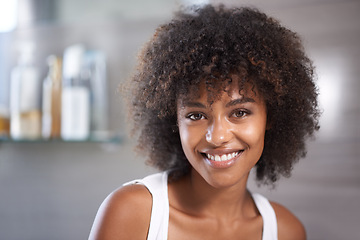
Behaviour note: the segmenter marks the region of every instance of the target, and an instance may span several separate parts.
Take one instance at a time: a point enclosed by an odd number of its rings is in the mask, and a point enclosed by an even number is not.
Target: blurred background
[[[316,67],[320,92],[320,102],[323,112],[320,131],[315,139],[308,142],[308,156],[296,164],[291,179],[282,178],[274,189],[258,187],[251,175],[249,187],[252,191],[263,193],[270,199],[282,203],[297,215],[306,227],[309,239],[360,239],[359,227],[360,219],[360,114],[360,63],[360,0],[277,0],[263,1],[227,0],[223,1],[159,0],[148,1],[142,0],[125,1],[112,0],[0,0],[0,212],[0,239],[12,240],[29,239],[39,240],[58,239],[87,239],[96,212],[103,199],[112,191],[126,181],[141,177],[157,171],[145,165],[142,158],[132,152],[133,141],[127,137],[127,126],[123,101],[117,89],[119,84],[129,77],[135,65],[137,52],[150,37],[156,27],[170,19],[174,10],[181,5],[211,3],[222,3],[239,6],[244,4],[257,7],[300,34],[307,52]],[[69,121],[69,129],[79,130],[77,135],[69,135],[56,129],[54,100],[50,101],[46,89],[53,95],[59,94],[56,89],[59,80],[58,69],[61,58],[67,73],[63,80],[63,95],[66,87],[68,102],[62,104],[74,105],[74,95],[88,112],[82,113],[76,112],[69,113],[67,121],[73,117],[79,125],[74,127]],[[53,120],[47,129],[39,125],[40,120],[47,121],[41,113],[45,108]],[[35,85],[33,95],[24,97],[20,89],[27,89]],[[89,112],[95,112],[104,117],[98,119]],[[51,108],[44,106],[47,101],[52,103]],[[80,116],[90,116],[87,120]],[[39,129],[32,132],[28,129]],[[70,59],[78,59],[74,63]]]

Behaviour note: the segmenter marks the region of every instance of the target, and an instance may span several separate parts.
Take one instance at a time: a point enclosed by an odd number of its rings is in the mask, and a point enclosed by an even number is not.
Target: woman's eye
[[[195,121],[200,120],[205,118],[203,114],[199,113],[192,113],[188,115],[187,118],[193,121]]]
[[[237,118],[241,118],[247,115],[248,113],[246,111],[242,110],[237,110],[235,111],[234,111],[232,115]]]

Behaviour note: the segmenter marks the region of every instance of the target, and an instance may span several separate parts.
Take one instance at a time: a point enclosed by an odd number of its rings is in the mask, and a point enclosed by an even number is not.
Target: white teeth
[[[206,154],[208,159],[215,161],[226,161],[231,159],[237,156],[238,154],[238,152],[234,152],[232,153],[220,155],[216,155]]]

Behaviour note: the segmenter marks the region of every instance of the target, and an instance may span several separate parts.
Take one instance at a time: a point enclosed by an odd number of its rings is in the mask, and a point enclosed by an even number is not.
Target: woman
[[[109,195],[100,208],[89,239],[306,239],[306,234],[302,223],[285,207],[248,190],[247,183],[250,170],[255,166],[257,181],[266,184],[273,184],[281,175],[289,176],[294,162],[305,155],[305,140],[318,129],[317,91],[313,78],[313,66],[304,53],[301,43],[296,34],[285,28],[278,22],[255,9],[216,7],[208,5],[191,11],[185,10],[178,12],[172,21],[159,27],[141,54],[137,71],[131,79],[130,103],[131,117],[134,122],[134,133],[138,134],[138,150],[148,157],[148,162],[163,172],[126,184]]]

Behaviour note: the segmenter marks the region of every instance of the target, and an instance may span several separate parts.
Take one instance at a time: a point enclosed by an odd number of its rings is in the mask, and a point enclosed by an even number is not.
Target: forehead
[[[178,99],[178,103],[183,105],[189,102],[199,101],[206,102],[211,105],[215,102],[225,98],[232,99],[241,99],[245,100],[249,102],[256,102],[262,99],[257,90],[255,86],[251,81],[247,80],[239,79],[239,76],[234,75],[230,78],[231,79],[208,83],[205,79],[198,84],[194,85],[190,85],[187,93],[182,95]]]

